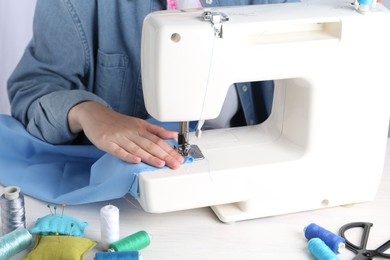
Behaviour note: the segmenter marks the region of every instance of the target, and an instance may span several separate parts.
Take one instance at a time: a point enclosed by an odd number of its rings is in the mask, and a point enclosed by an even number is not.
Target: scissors
[[[366,248],[368,240],[370,230],[373,225],[372,223],[364,222],[354,222],[345,225],[340,228],[339,232],[340,236],[344,238],[346,242],[346,247],[357,255],[351,260],[371,260],[375,257],[379,257],[387,259],[390,259],[390,254],[384,253],[390,246],[390,239],[385,243],[376,249],[374,250],[369,250]],[[345,236],[346,231],[352,228],[358,228],[356,227],[363,228],[363,233],[361,238],[360,245],[358,246],[350,242]]]

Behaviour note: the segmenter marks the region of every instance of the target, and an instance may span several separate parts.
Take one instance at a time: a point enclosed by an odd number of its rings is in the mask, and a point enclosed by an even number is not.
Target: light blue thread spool
[[[3,259],[8,259],[14,255],[28,248],[32,242],[32,235],[24,228],[20,227],[2,237],[0,237],[0,259],[5,260]]]
[[[95,258],[95,260],[141,260],[142,257],[140,256],[139,252],[135,251],[132,251],[128,252],[100,252],[96,253]]]
[[[362,5],[371,5],[373,2],[373,0],[358,0],[359,4]]]
[[[338,254],[342,252],[345,248],[345,239],[337,235],[314,223],[309,224],[304,230],[304,234],[307,239],[309,240],[313,238],[319,238],[336,254]]]
[[[370,11],[375,7],[376,1],[377,0],[357,0],[358,4],[358,11],[364,14],[365,13]]]
[[[335,253],[319,238],[313,238],[309,240],[308,244],[308,248],[311,254],[318,260],[337,260],[339,259]]]

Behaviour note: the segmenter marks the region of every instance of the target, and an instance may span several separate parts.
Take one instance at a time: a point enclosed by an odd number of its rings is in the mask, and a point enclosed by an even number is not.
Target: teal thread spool
[[[145,248],[150,244],[151,240],[150,236],[149,235],[146,231],[140,231],[136,233],[126,237],[122,239],[112,243],[109,246],[109,251],[123,252],[134,251],[138,251]]]
[[[139,253],[140,252],[135,251],[131,251],[129,252],[99,252],[95,254],[95,260],[141,260],[142,258]]]
[[[319,238],[313,238],[309,240],[308,244],[308,248],[311,254],[318,260],[339,260],[339,259],[335,253]]]
[[[0,237],[0,259],[8,259],[14,255],[28,248],[32,242],[32,235],[24,228],[20,227],[10,232],[9,233],[2,237]]]

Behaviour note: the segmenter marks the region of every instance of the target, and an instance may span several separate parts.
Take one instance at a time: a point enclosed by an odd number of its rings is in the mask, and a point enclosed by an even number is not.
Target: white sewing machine
[[[142,77],[147,110],[155,118],[164,122],[213,119],[218,116],[229,86],[233,83],[266,80],[276,80],[272,113],[264,123],[253,126],[203,131],[201,138],[196,138],[193,132],[189,134],[189,143],[198,145],[205,158],[183,166],[175,171],[167,169],[142,173],[139,180],[140,192],[139,202],[145,211],[158,213],[210,206],[223,222],[228,222],[373,200],[380,182],[384,163],[390,107],[390,80],[388,70],[390,59],[390,12],[379,4],[375,9],[364,13],[357,10],[349,1],[340,0],[336,2],[297,3],[221,8],[206,10],[167,11],[152,13],[146,18],[144,24],[142,54]]]

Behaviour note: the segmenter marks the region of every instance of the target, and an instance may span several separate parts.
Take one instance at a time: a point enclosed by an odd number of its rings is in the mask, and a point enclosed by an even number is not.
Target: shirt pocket
[[[114,110],[118,111],[121,101],[121,94],[123,90],[125,83],[126,73],[128,66],[129,61],[129,57],[123,54],[111,54],[105,53],[98,49],[97,58],[95,82],[95,88],[94,93],[99,96],[107,102]]]

